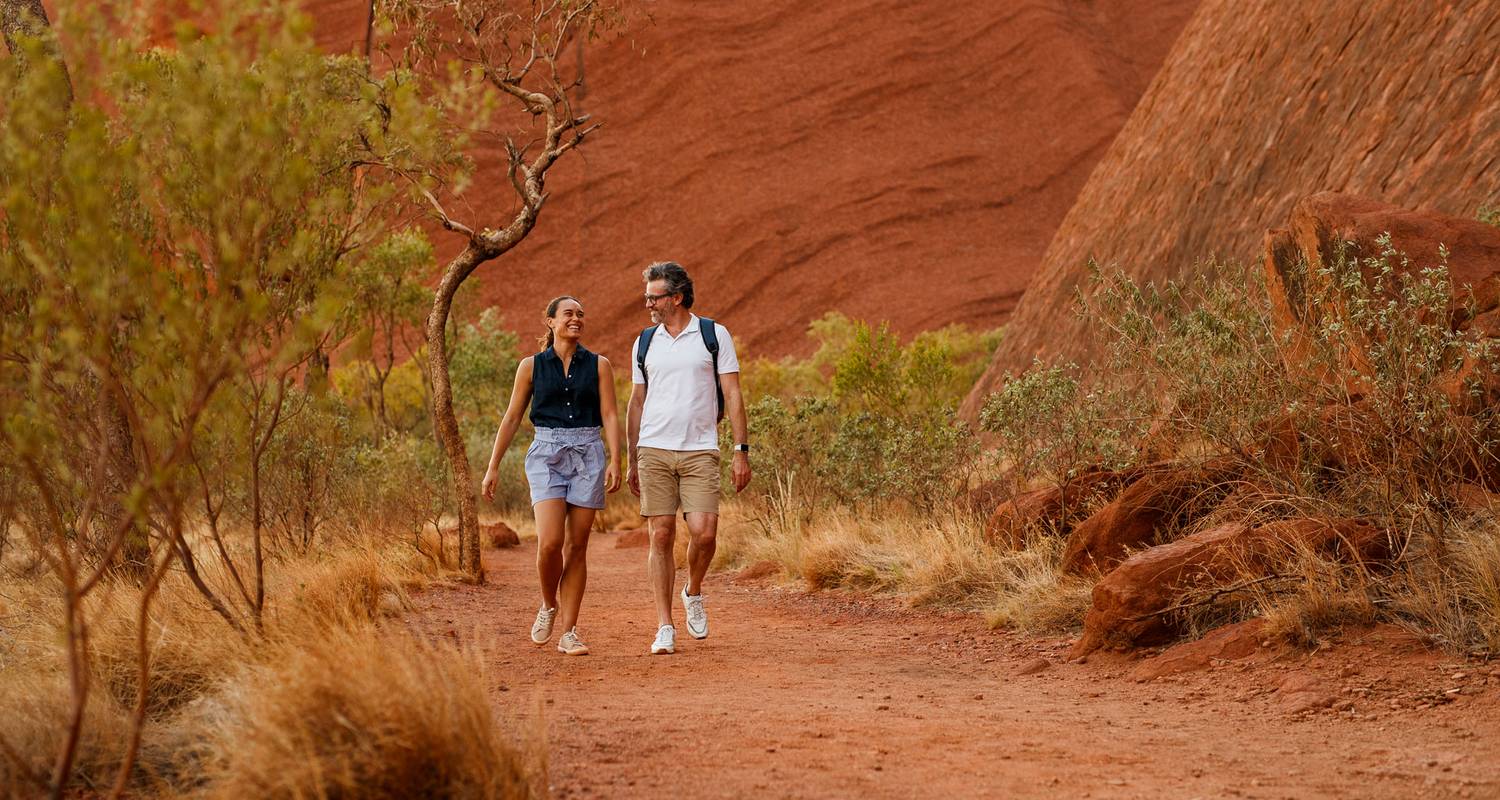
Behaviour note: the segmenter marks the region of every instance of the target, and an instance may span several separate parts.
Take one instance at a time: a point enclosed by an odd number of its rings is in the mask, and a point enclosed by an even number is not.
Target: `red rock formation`
[[[1439,254],[1440,247],[1448,252],[1446,263],[1453,289],[1446,314],[1454,327],[1485,337],[1500,335],[1500,228],[1470,219],[1400,208],[1363,197],[1326,192],[1304,198],[1293,208],[1287,228],[1269,230],[1264,239],[1264,272],[1274,318],[1289,342],[1284,357],[1292,369],[1298,369],[1309,347],[1303,329],[1310,297],[1327,296],[1327,280],[1319,271],[1336,264],[1341,250],[1348,248],[1347,256],[1364,260],[1381,254],[1380,236],[1390,234],[1390,246],[1407,257],[1410,263],[1391,263],[1396,272],[1412,273],[1444,263]],[[1363,376],[1372,374],[1367,348],[1357,347],[1349,353],[1349,392],[1361,393]],[[1470,400],[1462,381],[1472,375],[1474,364],[1466,364],[1445,382],[1454,401],[1462,406]],[[1489,396],[1479,398],[1479,406],[1492,402],[1500,387],[1491,385]],[[1368,281],[1370,269],[1360,266]]]
[[[980,0],[917,4],[893,0],[717,2],[666,0],[649,4],[656,22],[588,56],[586,109],[606,125],[581,153],[564,159],[548,178],[552,197],[536,231],[519,249],[476,273],[478,302],[498,306],[510,326],[534,336],[547,298],[564,291],[580,295],[590,312],[590,346],[621,361],[633,333],[650,322],[640,307],[640,271],[648,261],[669,257],[685,263],[698,281],[702,312],[723,319],[740,338],[743,353],[772,356],[807,350],[806,323],[831,310],[891,322],[903,334],[957,322],[990,328],[1004,321],[1090,170],[1126,119],[1198,0],[1021,0],[1001,4]],[[362,46],[366,4],[350,0],[308,0],[326,47],[345,50]],[[482,173],[469,193],[474,209],[512,205],[495,146],[477,153]],[[441,258],[457,250],[451,234],[433,233]]]
[[[1470,218],[1480,204],[1500,199],[1500,96],[1500,4],[1483,0],[1428,4],[1398,0],[1241,3],[1237,0],[1206,0],[1180,36],[1163,67],[1069,211],[1024,295],[990,369],[965,406],[971,416],[1005,373],[1024,368],[1036,356],[1089,357],[1085,326],[1072,312],[1073,291],[1082,284],[1090,256],[1145,280],[1178,276],[1212,255],[1250,260],[1266,229],[1283,221],[1296,199],[1321,190],[1354,192]]]
[[[1090,506],[1127,486],[1142,474],[1142,470],[1113,471],[1100,469],[1081,474],[1061,486],[1054,486],[1021,493],[998,504],[988,518],[985,529],[986,542],[1013,550],[1025,547],[1028,533],[1042,526],[1047,526],[1058,535],[1066,536]]]
[[[518,533],[502,520],[491,524],[480,525],[481,540],[493,548],[505,548],[519,546],[520,540]]]
[[[1265,620],[1258,617],[1214,629],[1199,639],[1175,645],[1136,666],[1130,673],[1131,679],[1141,682],[1147,682],[1163,676],[1210,669],[1216,661],[1239,660],[1254,654],[1261,646]]]
[[[1161,529],[1165,526],[1208,511],[1223,494],[1222,484],[1233,476],[1223,464],[1212,463],[1201,465],[1161,465],[1145,468],[1142,474],[1113,500],[1083,521],[1069,534],[1060,567],[1066,572],[1076,574],[1104,572],[1124,560],[1130,551],[1156,543]]]
[[[1269,574],[1277,562],[1304,548],[1328,557],[1350,561],[1377,562],[1390,556],[1386,533],[1359,520],[1295,519],[1254,527],[1233,522],[1136,553],[1100,580],[1093,590],[1092,604],[1085,617],[1084,632],[1069,654],[1076,658],[1102,648],[1123,648],[1164,643],[1179,633],[1174,621],[1165,612],[1194,590],[1226,584],[1258,571]]]

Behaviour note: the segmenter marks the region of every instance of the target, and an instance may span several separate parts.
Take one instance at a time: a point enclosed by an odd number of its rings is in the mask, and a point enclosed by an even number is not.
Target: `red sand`
[[[701,642],[681,636],[676,656],[649,656],[654,617],[644,583],[645,549],[618,549],[601,534],[590,549],[590,581],[579,628],[594,654],[574,659],[531,644],[526,635],[537,605],[533,545],[485,554],[490,584],[437,589],[420,596],[411,625],[428,634],[486,643],[496,705],[531,730],[539,713],[548,732],[551,781],[556,798],[769,797],[1411,798],[1500,796],[1500,667],[1456,662],[1415,648],[1407,636],[1383,631],[1355,635],[1315,653],[1275,651],[1205,671],[1138,684],[1128,678],[1134,662],[1096,658],[1080,665],[1061,661],[1068,642],[990,631],[974,616],[903,610],[892,603],[831,594],[811,595],[714,573],[705,584],[712,636]],[[1294,684],[1351,703],[1352,710],[1295,714]],[[1053,664],[1035,675],[1017,673],[1040,656]]]
[[[745,354],[774,355],[807,351],[806,323],[832,310],[891,322],[906,334],[959,321],[985,328],[1003,323],[1080,188],[1138,99],[1197,0],[1102,1],[1083,8],[1069,0],[959,0],[936,4],[875,0],[819,4],[788,0],[726,3],[667,0],[644,4],[657,22],[588,56],[586,109],[606,126],[578,157],[565,158],[548,184],[554,195],[530,239],[514,252],[476,272],[480,300],[497,305],[509,324],[528,335],[537,330],[545,299],[562,292],[581,294],[592,318],[592,347],[619,357],[647,318],[639,306],[641,268],[653,259],[678,259],[694,273],[704,313],[722,319],[738,334]],[[363,42],[365,2],[312,0],[324,46],[344,51]],[[469,202],[477,209],[511,205],[502,174],[492,170],[478,180]],[[458,250],[454,235],[434,232],[441,257]],[[478,163],[495,167],[498,147],[479,151]],[[498,223],[493,214],[473,216],[470,222]]]

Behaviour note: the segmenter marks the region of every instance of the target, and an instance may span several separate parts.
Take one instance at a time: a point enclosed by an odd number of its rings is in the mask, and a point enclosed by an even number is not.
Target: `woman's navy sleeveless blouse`
[[[536,428],[578,428],[601,427],[598,356],[580,345],[573,355],[569,371],[565,374],[562,361],[551,346],[533,357],[533,381],[530,419]]]

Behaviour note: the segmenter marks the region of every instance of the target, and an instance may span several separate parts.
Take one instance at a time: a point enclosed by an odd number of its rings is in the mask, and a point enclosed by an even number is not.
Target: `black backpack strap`
[[[716,387],[718,414],[717,419],[721,421],[724,417],[725,411],[725,404],[719,371],[719,343],[717,337],[715,320],[700,316],[699,320],[701,336],[706,347],[711,356],[714,382]]]
[[[657,326],[653,325],[644,329],[641,333],[637,342],[636,355],[636,362],[645,382],[649,382],[646,372],[645,359],[650,346],[654,338],[654,334]]]

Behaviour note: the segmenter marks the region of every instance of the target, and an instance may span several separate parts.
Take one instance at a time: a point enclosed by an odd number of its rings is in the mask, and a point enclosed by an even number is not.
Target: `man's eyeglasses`
[[[657,302],[676,293],[669,292],[667,293],[655,294],[647,293],[643,296],[648,305],[653,305]]]

